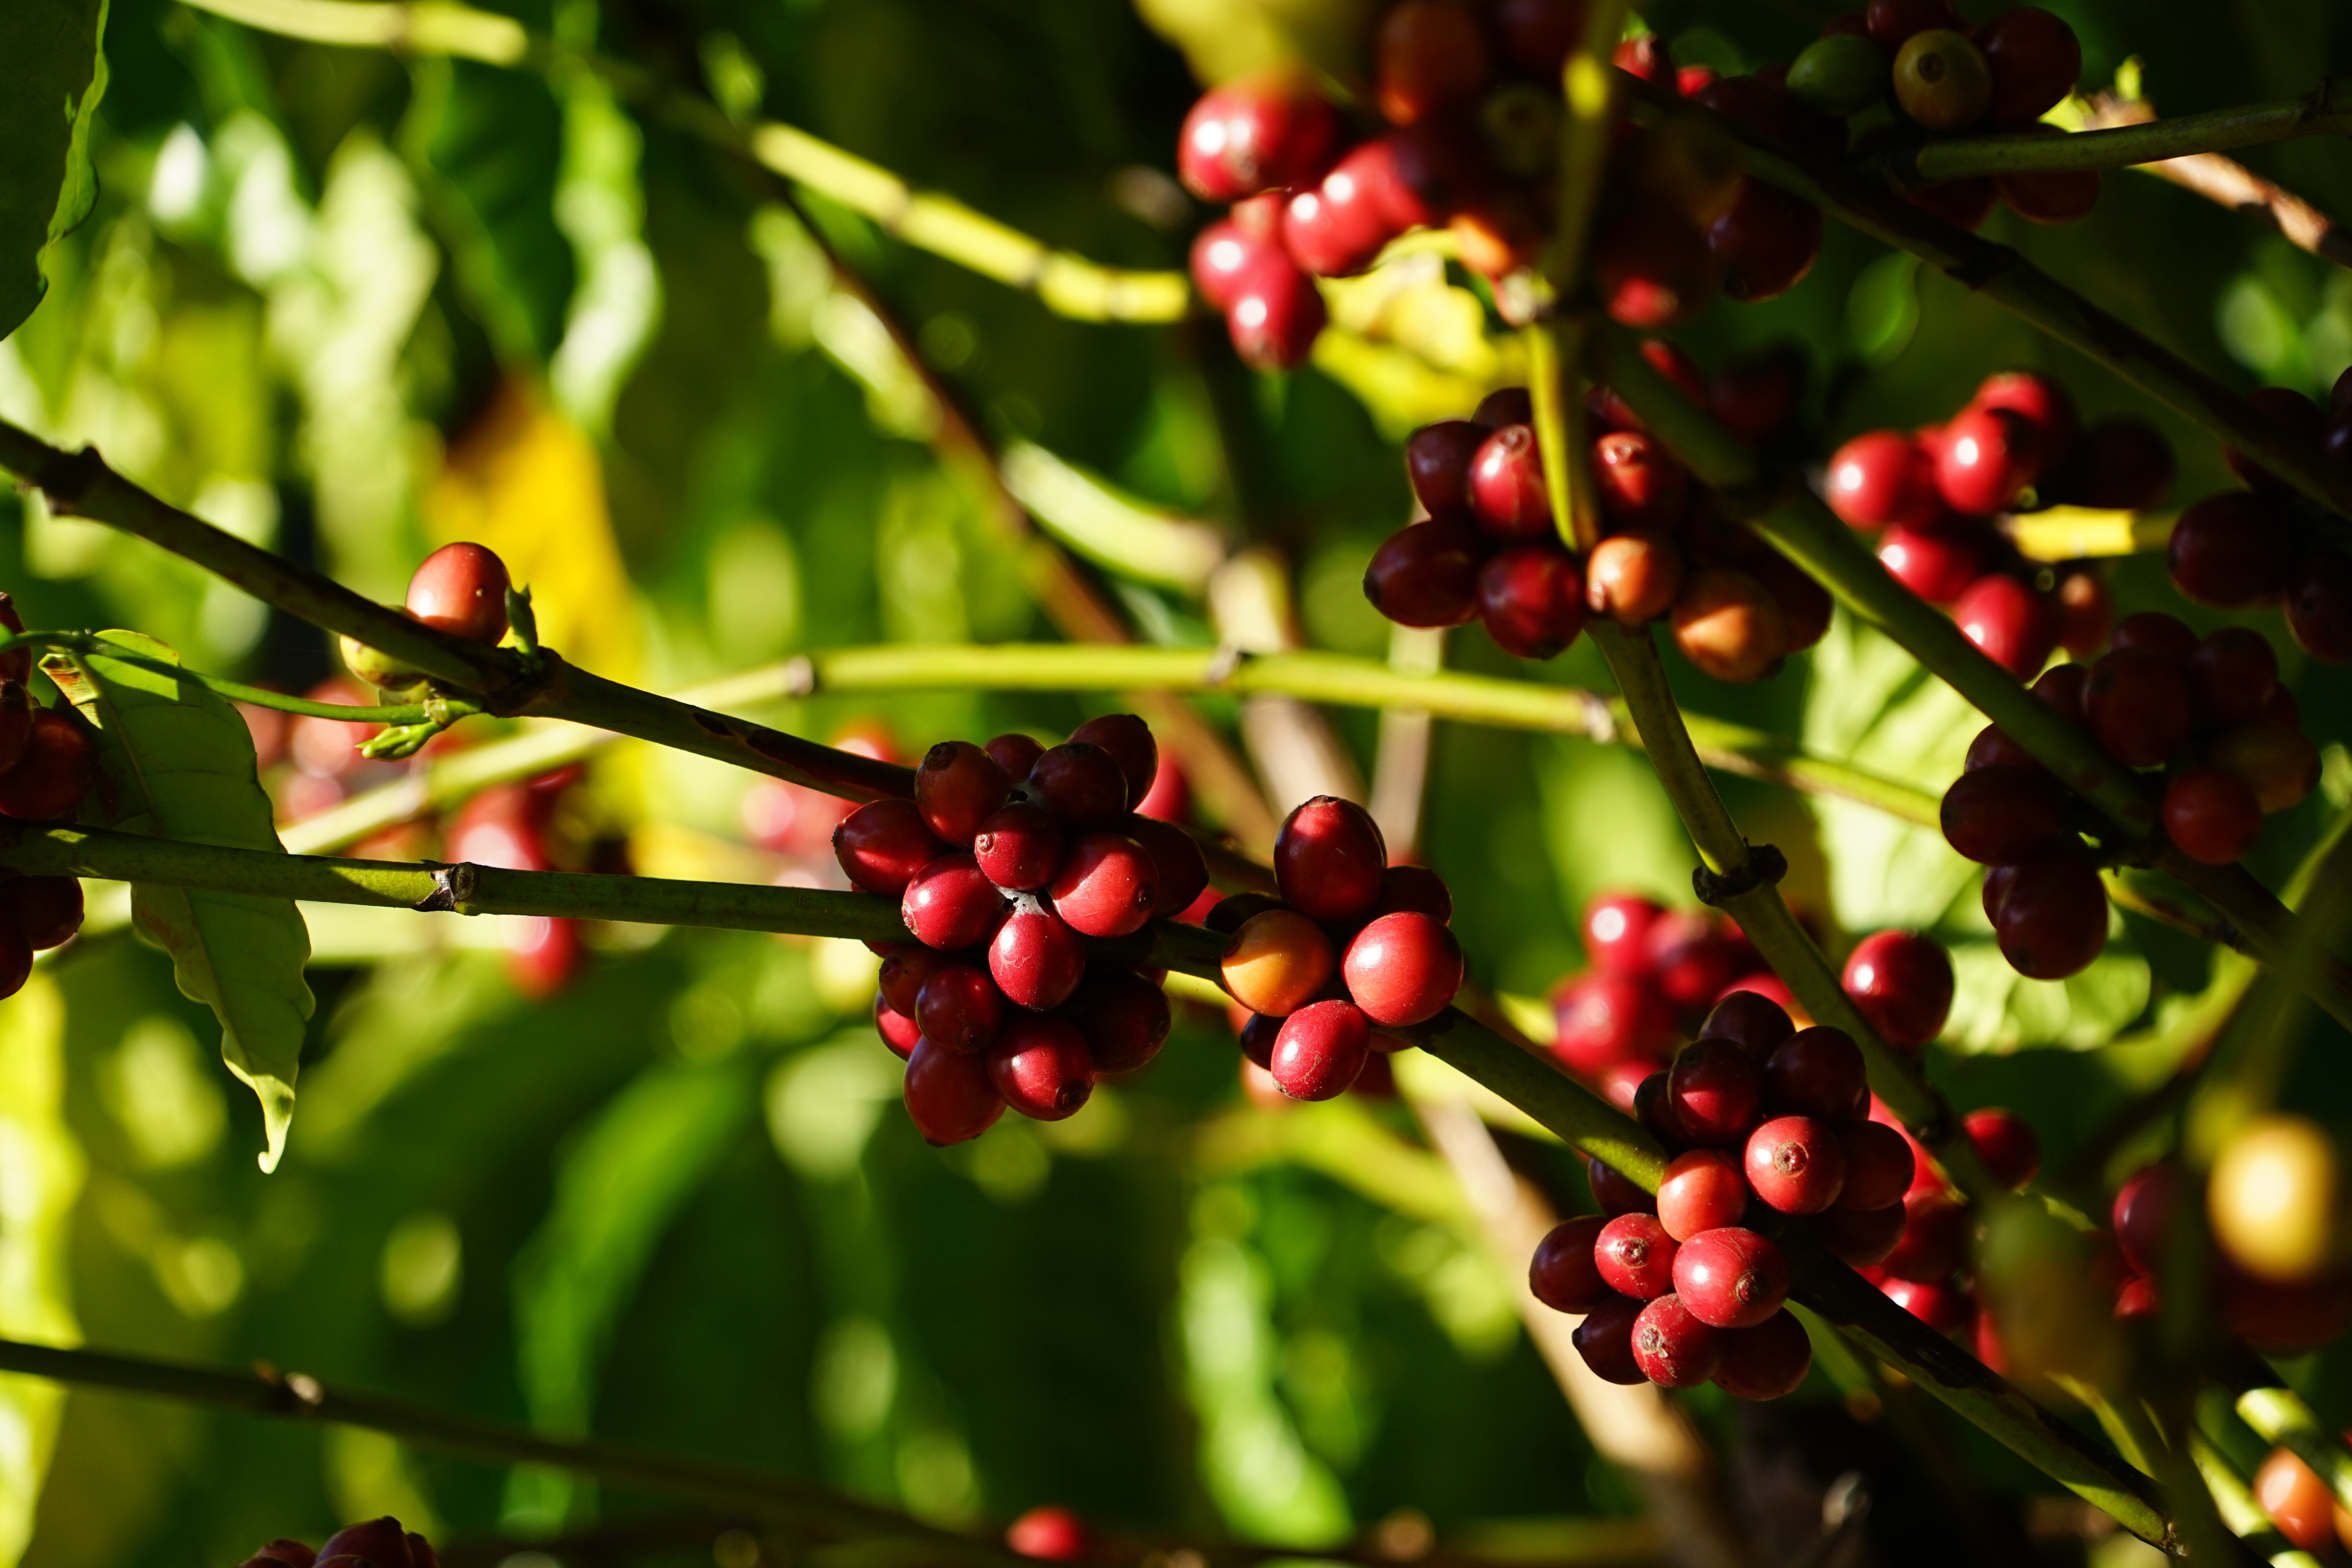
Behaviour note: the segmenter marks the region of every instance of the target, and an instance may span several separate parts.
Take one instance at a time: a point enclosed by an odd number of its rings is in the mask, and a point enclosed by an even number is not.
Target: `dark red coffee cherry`
[[[421,1535],[403,1531],[398,1520],[386,1516],[348,1526],[330,1536],[317,1560],[323,1561],[335,1557],[350,1557],[366,1561],[381,1568],[435,1568],[430,1548]]]
[[[2028,679],[2040,669],[2055,649],[2063,629],[2063,614],[2055,599],[2005,574],[1990,574],[1971,584],[1954,605],[1954,617],[1968,639],[2015,678]]]
[[[934,835],[951,847],[970,847],[982,821],[1004,803],[1012,782],[1001,766],[982,748],[965,742],[944,742],[932,746],[915,773],[915,805]]]
[[[2053,776],[2038,768],[1990,766],[1964,773],[1948,788],[1941,804],[1940,821],[1947,841],[1962,856],[1986,865],[2011,865],[2056,847],[2069,839],[2064,816],[2069,795]]]
[[[1633,1058],[1652,1058],[1662,1056],[1673,1036],[1674,1021],[1671,1005],[1640,976],[1596,973],[1565,984],[1554,996],[1556,1029],[1552,1049],[1573,1072],[1597,1078],[1616,1062]]]
[[[79,931],[84,917],[84,896],[79,879],[68,876],[19,876],[0,882],[0,921],[16,927],[34,950],[44,951],[62,945]]]
[[[1690,478],[1652,437],[1637,431],[1612,431],[1593,442],[1592,463],[1599,504],[1614,530],[1638,529],[1663,531],[1672,530],[1680,520],[1688,500]],[[1546,506],[1545,527],[1549,528],[1549,512]]]
[[[1645,945],[1649,931],[1664,911],[1656,902],[1638,895],[1615,893],[1596,896],[1585,905],[1580,931],[1585,955],[1595,970],[1611,974],[1639,975],[1650,973],[1653,964]]]
[[[929,862],[910,879],[902,896],[901,915],[909,931],[928,946],[943,951],[971,947],[988,940],[1004,910],[1003,897],[979,868],[970,852],[951,851]]]
[[[1603,1280],[1619,1294],[1642,1301],[1654,1300],[1675,1289],[1674,1264],[1679,1247],[1654,1214],[1626,1213],[1611,1219],[1598,1235],[1594,1250],[1595,1265]]]
[[[1838,1133],[1846,1152],[1846,1183],[1838,1204],[1843,1208],[1874,1210],[1900,1204],[1918,1172],[1908,1139],[1901,1131],[1874,1121],[1858,1120],[1843,1123]]]
[[[1477,616],[1479,571],[1492,545],[1464,514],[1444,513],[1398,531],[1375,552],[1365,572],[1365,597],[1382,616],[1402,625],[1423,628],[1462,625]]]
[[[1424,867],[1405,865],[1388,867],[1382,874],[1379,899],[1374,907],[1375,917],[1402,912],[1424,914],[1443,924],[1450,924],[1454,906],[1450,892],[1441,876]]]
[[[1614,534],[1599,542],[1586,556],[1586,607],[1626,626],[1642,626],[1666,615],[1679,596],[1684,583],[1685,561],[1680,548],[1662,532],[1637,531]]]
[[[1906,1212],[1901,1201],[1895,1201],[1873,1210],[1837,1205],[1818,1217],[1813,1231],[1826,1247],[1843,1261],[1857,1268],[1880,1265],[1899,1243],[1906,1223]]]
[[[2188,670],[2200,721],[2212,726],[2232,725],[2259,720],[2278,684],[2277,657],[2265,636],[2246,626],[2223,627],[2206,637],[2188,660]]]
[[[1776,298],[1796,286],[1808,273],[1820,254],[1823,239],[1823,217],[1819,207],[1757,180],[1747,179],[1734,205],[1706,227],[1706,244],[1720,276],[1722,293],[1736,301],[1755,302]],[[1711,91],[1729,84],[1718,81]]]
[[[976,863],[992,884],[1008,890],[1033,890],[1045,887],[1062,863],[1066,839],[1059,820],[1043,805],[1018,799],[994,810],[980,822],[971,844]]]
[[[1408,479],[1416,497],[1433,516],[1458,511],[1468,504],[1469,476],[1474,458],[1489,433],[1486,428],[1470,420],[1447,420],[1419,427],[1406,442],[1405,456]]]
[[[1933,498],[1933,471],[1913,437],[1896,430],[1876,430],[1853,437],[1832,454],[1828,468],[1824,500],[1839,517],[1855,527],[1871,528],[1914,520],[1930,507]]]
[[[937,970],[958,961],[953,956],[914,942],[893,944],[883,957],[878,974],[878,986],[887,1005],[904,1016],[911,1019],[917,1017],[920,988]]]
[[[977,1138],[997,1121],[1005,1108],[1005,1100],[996,1088],[986,1058],[959,1055],[927,1040],[919,1040],[908,1055],[903,1097],[910,1119],[929,1144],[942,1147]]]
[[[1655,1215],[1655,1201],[1654,1196],[1596,1157],[1588,1157],[1586,1163],[1588,1184],[1597,1207],[1609,1217],[1635,1214]]]
[[[1392,124],[1412,125],[1475,99],[1488,81],[1493,65],[1480,19],[1469,10],[1436,0],[1405,0],[1384,15],[1374,37],[1375,100],[1383,116]]]
[[[1772,1051],[1763,1068],[1764,1107],[1770,1115],[1816,1118],[1825,1121],[1841,1121],[1854,1114],[1857,1105],[1865,1104],[1868,1090],[1863,1054],[1852,1037],[1835,1027],[1819,1026],[1795,1033]]]
[[[1024,900],[997,928],[987,951],[990,974],[1009,1000],[1024,1008],[1045,1010],[1060,1005],[1075,991],[1086,970],[1086,951],[1080,936],[1053,912]]]
[[[1968,1211],[1948,1197],[1931,1194],[1906,1200],[1907,1219],[1901,1239],[1881,1266],[1894,1279],[1926,1284],[1945,1279],[1965,1262],[1969,1238]]]
[[[13,767],[23,758],[34,729],[38,710],[28,687],[16,680],[0,680],[0,773]]]
[[[1513,542],[1551,538],[1555,525],[1535,435],[1529,425],[1509,425],[1489,433],[1474,455],[1468,474],[1467,498],[1478,528],[1493,539]]]
[[[2046,669],[2032,682],[2030,689],[2044,707],[2076,724],[2082,722],[2086,710],[2090,665],[2067,662]]]
[[[2313,400],[2301,392],[2283,387],[2262,387],[2248,395],[2247,403],[2261,421],[2275,426],[2291,437],[2315,443],[2322,439],[2327,416]],[[2231,469],[2255,491],[2282,496],[2292,494],[2294,489],[2243,451],[2225,445],[2223,456]]]
[[[845,816],[832,835],[835,858],[852,883],[866,891],[886,897],[899,897],[917,872],[949,847],[932,834],[912,801],[892,799],[869,803]]]
[[[1954,528],[1927,532],[1898,524],[1886,530],[1876,551],[1880,563],[1904,586],[1929,604],[1947,605],[1956,602],[1981,576],[1988,553],[1984,538],[1973,528]]]
[[[1971,232],[1980,228],[1998,203],[1999,192],[1997,182],[1988,175],[1929,184],[1904,193],[1905,201],[1955,226]]]
[[[95,745],[79,721],[59,710],[37,709],[16,761],[0,777],[0,814],[24,820],[66,820],[74,816],[96,773]]]
[[[2032,124],[2073,91],[2081,68],[2081,47],[2072,28],[2063,20],[2037,6],[2020,6],[1993,18],[1977,30],[1976,38],[1991,73],[1993,90],[1986,122],[1994,130],[2015,130]]]
[[[1704,1231],[1738,1224],[1746,1210],[1749,1189],[1738,1158],[1720,1148],[1684,1152],[1667,1165],[1656,1195],[1656,1215],[1668,1235],[1679,1243]]]
[[[1492,23],[1500,43],[1504,59],[1515,69],[1549,87],[1555,86],[1565,58],[1582,33],[1585,7],[1579,0],[1501,0],[1492,8]]]
[[[2045,473],[2065,461],[2072,453],[2079,424],[2072,398],[2062,386],[2043,374],[2028,371],[1999,372],[1984,380],[1969,403],[1975,408],[2005,410],[2022,419],[2032,429],[2034,459]]]
[[[1423,913],[1400,912],[1376,917],[1349,942],[1342,960],[1342,975],[1351,998],[1375,1024],[1400,1026],[1423,1023],[1449,1006],[1464,977],[1460,945],[1444,923]]]
[[[1644,939],[1650,971],[1655,976],[1657,986],[1676,1007],[1695,1008],[1714,1004],[1735,975],[1748,966],[1740,943],[1727,936],[1715,915],[1704,910],[1669,910],[1652,921]]]
[[[1882,1280],[1880,1289],[1893,1302],[1938,1333],[1950,1334],[1968,1323],[1969,1310],[1966,1297],[1948,1280],[1915,1281],[1896,1278]]]
[[[1047,891],[1055,912],[1081,935],[1113,939],[1137,931],[1150,920],[1159,893],[1157,867],[1150,854],[1133,840],[1114,832],[1099,831],[1081,835],[1070,847]]]
[[[2112,650],[2094,664],[2085,692],[2085,721],[2092,736],[2111,757],[2130,766],[2153,766],[2167,761],[2187,744],[2196,718],[2189,681],[2182,665],[2144,649],[2127,647]]]
[[[1741,1227],[1726,1227],[1699,1234],[1675,1250],[1672,1265],[1673,1287],[1687,1309],[1703,1322],[1723,1329],[1753,1328],[1769,1319],[1785,1302],[1789,1280],[1787,1266],[1778,1247],[1765,1237]]]
[[[1983,515],[2005,510],[2021,489],[2032,483],[2038,470],[2038,443],[2032,425],[2008,409],[1974,406],[1962,410],[1937,437],[1928,448],[1937,492],[1947,504],[1964,515]]]
[[[35,650],[28,646],[13,648],[0,654],[0,682],[13,682],[23,686],[30,681],[34,670]],[[19,636],[27,628],[15,605],[13,595],[0,591],[0,631]]]
[[[1158,773],[1160,751],[1147,721],[1133,713],[1113,713],[1088,720],[1070,733],[1069,741],[1098,746],[1112,756],[1127,784],[1129,803],[1140,801],[1150,789]]]
[[[1003,1100],[1020,1113],[1040,1121],[1059,1121],[1072,1115],[1088,1100],[1094,1085],[1094,1065],[1084,1038],[1074,1025],[1059,1016],[1018,1012],[1010,1016],[983,1058],[990,1080]]]
[[[2067,572],[2059,580],[2057,595],[2061,614],[2060,648],[2077,658],[2089,658],[2107,643],[2115,617],[2114,595],[2104,578],[2095,569]]]
[[[509,628],[505,597],[511,584],[506,567],[499,556],[478,543],[458,542],[441,547],[427,557],[413,574],[404,600],[408,612],[425,625],[475,643],[497,645]]]
[[[1283,1093],[1297,1100],[1321,1100],[1337,1097],[1353,1084],[1364,1067],[1370,1049],[1370,1024],[1363,1012],[1351,1003],[1334,999],[1309,1004],[1290,1014],[1284,1021],[1273,1047],[1268,1069]]]
[[[1554,544],[1527,544],[1505,550],[1487,561],[1478,575],[1479,616],[1492,639],[1506,651],[1525,658],[1549,659],[1566,648],[1580,633],[1585,614],[1583,580],[1573,557]]]
[[[1531,1293],[1545,1305],[1564,1313],[1584,1314],[1593,1311],[1612,1295],[1595,1266],[1595,1243],[1606,1221],[1597,1216],[1580,1216],[1557,1224],[1538,1243],[1529,1264],[1528,1279]]]
[[[1027,781],[1045,806],[1071,828],[1079,830],[1109,827],[1127,814],[1128,782],[1118,762],[1108,751],[1088,742],[1073,741],[1045,750],[1033,766]]]
[[[923,1036],[941,1047],[965,1054],[976,1054],[994,1040],[1003,1023],[1006,1012],[1005,999],[985,970],[973,963],[950,963],[936,968],[921,986],[915,1017]]]
[[[2185,666],[2200,644],[2197,634],[2178,618],[2159,611],[2139,611],[2122,618],[2113,630],[2112,646],[2116,648],[2137,648]]]
[[[2094,862],[2078,849],[2058,849],[2010,868],[1996,908],[1988,910],[2005,959],[2021,973],[2034,979],[2062,979],[2086,967],[2104,949],[2107,927],[2107,901]],[[1993,884],[1988,882],[1989,903]]]
[[[1031,736],[1014,731],[993,737],[982,747],[1003,769],[1010,779],[1025,779],[1045,751],[1045,747]]]
[[[1739,1047],[1753,1061],[1763,1063],[1795,1033],[1795,1025],[1785,1009],[1770,998],[1752,990],[1736,990],[1723,995],[1708,1013],[1696,1034],[1699,1039],[1726,1040]]]
[[[1983,767],[2002,765],[2033,768],[2040,765],[2033,754],[2019,745],[1997,727],[1989,725],[1978,733],[1964,759],[1964,772],[1973,772]]]
[[[1694,1143],[1689,1129],[1683,1124],[1672,1096],[1668,1070],[1645,1070],[1649,1063],[1635,1058],[1612,1067],[1604,1075],[1604,1082],[1612,1086],[1637,1073],[1628,1110],[1668,1152],[1680,1152]]]
[[[1969,1112],[1963,1121],[1964,1131],[1989,1174],[2008,1190],[2021,1190],[2032,1181],[2041,1166],[2039,1141],[2032,1127],[2012,1111],[1990,1108]]]
[[[2279,500],[2250,492],[2228,492],[2201,500],[2180,513],[2168,544],[2168,566],[2176,588],[2195,602],[2221,607],[2244,607],[2267,602],[2288,588],[2302,545],[2302,531]]]
[[[1670,1095],[1676,1118],[1696,1144],[1737,1148],[1755,1121],[1760,1106],[1762,1087],[1759,1065],[1741,1047],[1728,1041],[1702,1039],[1679,1053],[1669,1070]]]
[[[2215,766],[2191,768],[2172,777],[2161,804],[2165,834],[2186,856],[2205,865],[2228,865],[2241,859],[2261,833],[2263,816],[2260,804],[2252,792],[2237,775]]]
[[[1634,1357],[1632,1343],[1633,1329],[1642,1309],[1641,1303],[1613,1296],[1592,1310],[1572,1333],[1572,1342],[1591,1371],[1604,1382],[1622,1385],[1639,1385],[1647,1378]]]
[[[1525,386],[1503,387],[1485,395],[1473,412],[1472,423],[1490,431],[1512,425],[1532,425],[1533,416],[1531,395]]]
[[[1270,251],[1247,263],[1232,282],[1230,304],[1225,311],[1229,336],[1238,358],[1254,369],[1270,373],[1292,370],[1306,363],[1316,341],[1328,322],[1327,307],[1312,279],[1287,254]]]
[[[1284,1018],[1260,1014],[1252,1014],[1237,1033],[1237,1042],[1244,1058],[1261,1069],[1266,1069],[1271,1063],[1273,1048]]]
[[[2179,1168],[2168,1163],[2145,1167],[2127,1180],[2118,1191],[2111,1208],[2111,1221],[2118,1247],[2131,1266],[2142,1273],[2155,1273],[2166,1266],[2173,1220],[2181,1183]]]
[[[1207,889],[1210,876],[1199,841],[1179,826],[1145,816],[1130,816],[1119,825],[1118,831],[1142,847],[1151,859],[1156,871],[1158,890],[1151,912],[1154,919],[1175,918],[1192,906]]]
[[[1800,1320],[1784,1309],[1753,1328],[1723,1331],[1718,1365],[1712,1381],[1738,1399],[1760,1402],[1779,1399],[1796,1391],[1803,1383],[1811,1366],[1811,1342]]]
[[[1334,796],[1320,795],[1299,805],[1286,817],[1278,835],[1274,858],[1276,879],[1286,902],[1316,921],[1343,924],[1361,918],[1377,904],[1387,858],[1386,845],[1377,823],[1362,807]]]
[[[1079,985],[1057,1010],[1078,1028],[1086,1041],[1097,1075],[1111,1075],[1137,1070],[1156,1058],[1171,1027],[1171,1011],[1164,989],[1132,970],[1118,964],[1089,964]]]
[[[1710,303],[1717,286],[1714,260],[1704,236],[1682,216],[1645,203],[1633,205],[1602,222],[1594,234],[1591,249],[1591,275],[1606,312],[1621,324],[1651,331],[1695,318]]]
[[[2305,551],[2286,585],[2286,628],[2295,646],[2324,664],[2340,664],[2352,658],[2352,557],[2320,545]]]
[[[1844,1145],[1830,1121],[1805,1115],[1788,1115],[1766,1121],[1750,1134],[1745,1147],[1744,1168],[1750,1186],[1766,1205],[1783,1213],[1811,1215],[1822,1212],[1839,1201],[1847,1176]]]
[[[1669,1388],[1694,1386],[1711,1379],[1719,1365],[1724,1331],[1699,1320],[1672,1292],[1646,1304],[1636,1317],[1631,1336],[1634,1361],[1650,1382]]]
[[[1886,930],[1864,938],[1848,958],[1842,975],[1845,991],[1885,1041],[1900,1048],[1914,1049],[1933,1040],[1941,1031],[1953,999],[1955,981],[1948,956],[1939,943],[1921,933]]]
[[[873,1012],[874,1026],[886,1046],[903,1060],[907,1059],[921,1037],[919,1027],[913,1019],[901,1015],[890,1007],[885,996],[877,991]]]
[[[1269,75],[1231,83],[1204,93],[1188,113],[1180,132],[1178,160],[1179,176],[1194,195],[1212,203],[1233,203],[1260,192],[1312,181],[1328,162],[1340,132],[1337,112],[1297,78]]]
[[[1734,363],[1718,371],[1707,384],[1706,407],[1717,419],[1752,443],[1763,441],[1789,428],[1798,417],[1811,363],[1804,351],[1787,344],[1769,350],[1759,357]]]

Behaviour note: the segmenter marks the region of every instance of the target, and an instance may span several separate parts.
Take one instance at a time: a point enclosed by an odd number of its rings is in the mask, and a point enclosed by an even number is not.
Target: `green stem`
[[[624,96],[708,142],[747,157],[801,187],[857,211],[896,237],[1013,288],[1033,291],[1050,310],[1084,321],[1166,321],[1181,318],[1192,307],[1192,289],[1183,272],[1136,271],[1109,268],[1045,244],[947,196],[917,189],[891,172],[789,125],[772,122],[740,127],[706,100],[666,88],[653,73],[630,65],[563,48],[506,18],[442,0],[384,4],[334,0],[191,0],[197,7],[269,32],[324,43],[413,54],[444,54],[499,66],[543,70],[566,61],[586,67]]]
[[[2179,116],[2132,126],[2081,132],[2063,136],[2020,134],[1956,137],[1924,142],[1895,172],[1907,183],[1933,183],[2002,174],[2115,169],[2305,136],[2340,133],[2352,129],[2352,91],[2335,80],[2324,80],[2312,93],[2294,99]]]
[[[2352,1451],[2341,1434],[2329,1428],[2297,1394],[2282,1386],[2259,1386],[2247,1389],[2239,1395],[2235,1407],[2238,1414],[2266,1442],[2289,1448],[2329,1485],[2343,1508],[2352,1509]]]
[[[950,1531],[886,1509],[844,1498],[796,1479],[707,1461],[677,1458],[597,1440],[571,1440],[425,1408],[404,1401],[330,1388],[309,1375],[279,1373],[265,1365],[236,1371],[0,1339],[0,1370],[79,1387],[104,1389],[269,1417],[326,1423],[379,1432],[408,1443],[497,1465],[538,1464],[566,1469],[619,1487],[697,1500],[705,1505],[783,1522],[827,1539],[902,1539],[952,1561],[993,1568],[1021,1568],[1026,1562],[991,1540]]]
[[[408,725],[464,717],[480,710],[468,704],[459,703],[431,704],[356,705],[317,701],[238,682],[145,656],[93,632],[29,630],[20,634],[0,636],[0,653],[18,647],[47,648],[101,655],[122,663],[191,680],[229,700],[298,715],[353,722]]]

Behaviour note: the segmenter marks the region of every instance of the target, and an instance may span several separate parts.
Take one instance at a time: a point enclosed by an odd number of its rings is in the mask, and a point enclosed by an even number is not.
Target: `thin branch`
[[[2294,99],[2157,120],[2151,110],[2145,117],[2062,136],[2019,134],[1953,137],[1919,143],[1897,173],[1906,182],[1931,183],[2006,174],[2112,169],[2148,164],[2300,137],[2352,132],[2352,84],[2327,79],[2308,94]]]
[[[2352,237],[2317,207],[2217,152],[2205,152],[2137,165],[2138,171],[2173,183],[2222,206],[2265,221],[2296,247],[2341,266],[2352,267]],[[2139,126],[2155,122],[2155,107],[2146,100],[2101,92],[2089,99],[2092,126],[2099,128]],[[2104,128],[2086,133],[2105,134]]]
[[[95,632],[32,630],[0,637],[0,653],[21,647],[98,654],[124,664],[189,680],[231,700],[298,715],[350,722],[407,725],[450,721],[479,711],[467,703],[419,701],[403,704],[360,705],[318,701],[228,679],[163,659],[150,658]]]

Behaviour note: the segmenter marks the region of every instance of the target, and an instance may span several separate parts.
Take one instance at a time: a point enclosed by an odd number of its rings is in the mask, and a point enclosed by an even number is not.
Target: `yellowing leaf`
[[[100,734],[101,787],[121,831],[284,854],[273,825],[270,801],[258,784],[250,734],[233,706],[203,686],[163,670],[97,653],[51,657],[43,666]],[[290,900],[133,884],[132,914],[139,931],[172,956],[180,991],[212,1008],[223,1026],[223,1060],[262,1102],[267,1141],[260,1166],[272,1171],[283,1152],[307,1022],[316,1004],[303,974],[310,951],[307,928]],[[108,632],[105,638],[147,660],[178,663],[170,647],[134,632]]]

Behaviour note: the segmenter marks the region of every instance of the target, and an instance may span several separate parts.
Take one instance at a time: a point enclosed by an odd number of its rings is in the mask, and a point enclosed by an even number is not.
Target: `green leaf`
[[[86,219],[96,197],[96,181],[88,149],[91,117],[106,88],[107,72],[101,45],[109,0],[10,0],[0,7],[0,338],[14,331],[37,306],[47,289],[39,263],[43,251]]]
[[[1948,943],[1956,977],[1955,1003],[1939,1043],[1961,1054],[2004,1054],[2037,1047],[2084,1051],[2106,1046],[2146,1011],[2151,993],[2151,970],[2147,959],[2121,940],[2121,921],[2111,916],[2109,945],[2085,970],[2059,982],[2028,980],[2010,967],[1991,938]]]
[[[119,830],[283,854],[245,721],[226,700],[194,681],[102,654],[53,655],[43,667],[100,733],[102,788]],[[133,917],[139,930],[172,957],[180,991],[212,1008],[222,1025],[224,1063],[260,1099],[268,1141],[260,1168],[273,1171],[284,1149],[305,1029],[315,1001],[303,975],[310,951],[308,931],[293,900],[134,884]],[[134,632],[110,631],[102,636],[142,658],[178,664],[169,646]]]

